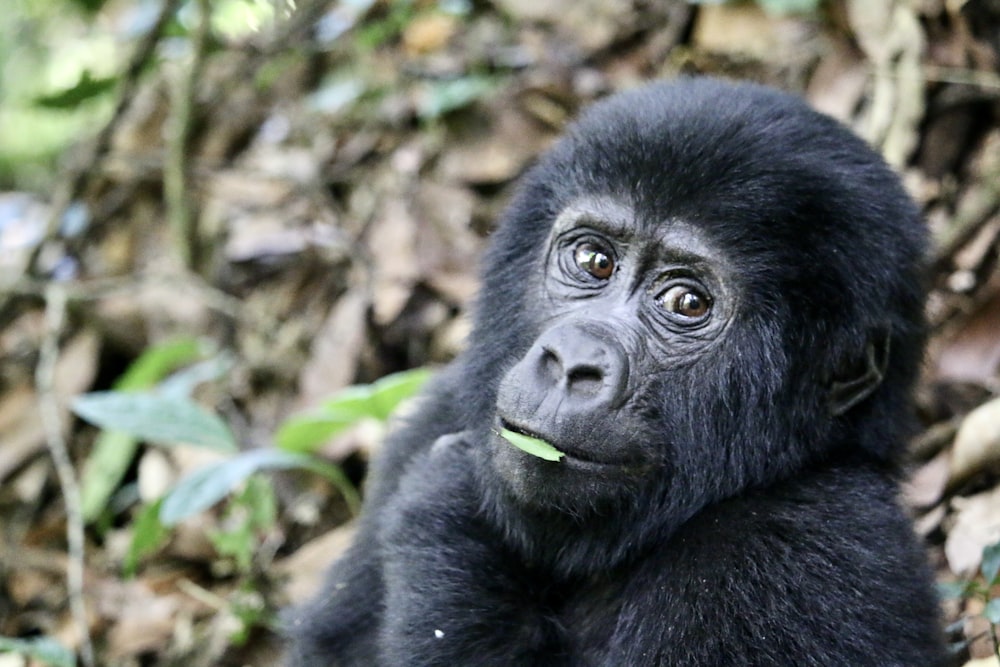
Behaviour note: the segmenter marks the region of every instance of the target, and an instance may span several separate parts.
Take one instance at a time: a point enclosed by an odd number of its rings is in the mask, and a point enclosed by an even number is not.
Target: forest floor
[[[922,207],[934,238],[929,316],[933,335],[917,399],[923,432],[913,441],[905,499],[948,596],[944,607],[957,664],[998,665],[990,619],[1000,622],[1000,603],[985,581],[1000,562],[1000,462],[1000,12],[991,0],[833,1],[805,14],[767,14],[789,2],[702,4],[634,0],[342,1],[304,0],[267,28],[237,39],[220,39],[197,21],[137,41],[116,88],[117,114],[64,158],[51,192],[0,192],[0,635],[34,642],[7,645],[68,665],[66,648],[86,665],[273,665],[279,663],[274,612],[316,590],[323,570],[350,539],[353,504],[344,480],[299,458],[243,459],[243,472],[292,467],[291,471],[213,478],[194,491],[181,483],[193,470],[234,460],[227,447],[283,452],[337,464],[356,489],[387,427],[384,411],[363,410],[334,425],[329,408],[318,423],[288,418],[325,406],[339,390],[406,369],[441,366],[462,348],[483,243],[519,175],[588,102],[645,80],[697,73],[756,80],[801,94],[879,147]],[[193,401],[225,424],[220,440],[180,446],[201,436],[189,433],[162,442],[99,431],[73,398],[84,392],[168,389],[183,412]],[[174,520],[164,521],[162,497],[175,491]],[[183,2],[160,0],[166,27]],[[27,664],[14,654],[0,655],[0,667]],[[103,9],[109,23],[128,1]],[[169,57],[179,39],[185,55]]]

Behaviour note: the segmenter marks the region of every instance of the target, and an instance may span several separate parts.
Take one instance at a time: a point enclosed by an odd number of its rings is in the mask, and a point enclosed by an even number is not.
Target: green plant
[[[1000,595],[995,591],[1000,585],[1000,540],[984,548],[979,576],[970,580],[938,584],[942,596],[946,598],[979,599],[984,605],[981,614],[988,622],[995,655],[1000,659]]]
[[[288,419],[277,432],[277,447],[240,451],[234,433],[220,417],[197,403],[190,395],[199,384],[221,378],[232,364],[226,355],[214,355],[167,376],[168,371],[205,353],[203,348],[192,341],[178,341],[153,348],[141,356],[115,385],[115,390],[79,395],[71,406],[78,416],[103,429],[87,462],[84,483],[89,518],[103,514],[108,500],[134,458],[139,441],[166,447],[184,443],[224,453],[224,459],[197,469],[179,481],[164,496],[138,510],[132,523],[132,539],[123,564],[126,575],[133,577],[142,558],[158,550],[170,536],[172,526],[228,498],[217,527],[207,534],[223,563],[242,580],[240,591],[228,603],[228,610],[240,625],[232,641],[243,641],[252,626],[262,622],[266,607],[250,587],[255,555],[277,521],[276,501],[270,479],[260,473],[272,470],[304,469],[327,478],[341,493],[354,512],[360,503],[357,493],[339,467],[314,456],[313,452],[330,438],[362,419],[387,420],[400,403],[418,390],[429,377],[429,371],[421,369],[390,375],[369,385],[353,385],[330,398],[317,409]]]

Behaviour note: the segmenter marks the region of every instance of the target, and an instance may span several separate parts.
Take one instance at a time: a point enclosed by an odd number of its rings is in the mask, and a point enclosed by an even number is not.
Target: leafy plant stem
[[[81,492],[63,434],[62,409],[54,388],[54,376],[59,353],[59,337],[65,323],[67,297],[62,287],[53,283],[46,288],[45,334],[40,349],[39,360],[35,370],[35,381],[38,398],[38,406],[45,433],[46,442],[57,473],[65,505],[68,560],[67,565],[67,587],[72,616],[79,635],[81,661],[84,667],[94,667],[95,663],[84,598],[84,521],[81,509]]]
[[[192,60],[189,66],[179,73],[179,80],[175,86],[172,104],[172,113],[163,178],[168,220],[174,235],[174,242],[184,265],[196,271],[200,259],[199,234],[197,227],[197,213],[191,206],[188,157],[192,126],[195,113],[197,84],[205,58],[209,40],[211,21],[211,8],[209,0],[196,0],[199,16],[197,27],[192,37]]]

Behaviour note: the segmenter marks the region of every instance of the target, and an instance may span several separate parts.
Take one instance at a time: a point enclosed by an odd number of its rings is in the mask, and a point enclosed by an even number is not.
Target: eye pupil
[[[707,297],[688,286],[679,285],[669,289],[661,298],[661,303],[666,310],[687,319],[697,319],[707,315],[711,304]]]
[[[595,278],[602,280],[607,280],[613,274],[614,268],[614,263],[611,257],[604,251],[590,243],[587,243],[579,245],[575,251],[575,260],[577,265],[583,270]]]

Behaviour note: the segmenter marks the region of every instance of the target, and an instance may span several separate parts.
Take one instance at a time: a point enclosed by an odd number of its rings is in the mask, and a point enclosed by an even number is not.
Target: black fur
[[[356,543],[332,568],[327,586],[311,603],[288,614],[292,663],[301,667],[370,665],[705,666],[943,666],[935,597],[921,549],[896,501],[895,461],[911,428],[910,397],[924,344],[922,273],[926,234],[916,209],[883,161],[851,132],[792,97],[755,85],[687,79],[626,92],[595,105],[525,177],[485,256],[483,283],[468,351],[434,381],[416,415],[395,433],[373,471]],[[494,433],[503,425],[542,436],[570,456],[553,464],[517,451]],[[664,311],[664,290],[690,283],[712,304],[704,319]],[[579,250],[591,237],[617,261],[611,278],[580,272]]]

